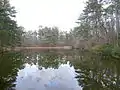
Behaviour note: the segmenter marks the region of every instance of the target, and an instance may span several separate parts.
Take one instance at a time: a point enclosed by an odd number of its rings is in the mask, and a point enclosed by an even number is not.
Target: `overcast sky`
[[[74,27],[75,25],[75,23],[78,18],[84,7],[84,4],[86,0],[10,0],[10,2],[12,5],[13,7],[14,5],[17,11],[17,20],[18,24],[24,27],[25,27],[26,30],[35,30],[37,29],[39,25],[48,26],[56,26],[60,28],[62,30],[66,30],[68,31],[69,29]]]

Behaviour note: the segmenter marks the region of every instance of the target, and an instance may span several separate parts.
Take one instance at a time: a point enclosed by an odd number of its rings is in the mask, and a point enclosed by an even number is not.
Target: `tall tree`
[[[75,28],[74,31],[76,33],[76,37],[79,37],[80,40],[81,38],[87,41],[93,40],[91,41],[94,42],[101,44],[109,43],[114,45],[118,45],[119,39],[120,18],[120,1],[118,0],[89,0],[86,2],[86,6],[84,10],[83,11],[82,15],[80,15],[80,16],[77,23],[78,23],[78,27]]]
[[[20,34],[19,29],[20,29],[17,24],[15,20],[14,21],[16,11],[15,11],[14,7],[11,6],[9,2],[9,0],[0,0],[0,46],[4,47],[7,46],[15,46],[17,42],[18,44],[20,41],[20,36],[19,38]]]
[[[86,6],[84,10],[83,9],[83,13],[78,20],[79,21],[78,24],[79,22],[79,27],[75,28],[77,31],[77,33],[83,34],[81,36],[84,38],[88,39],[91,35],[94,36],[96,36],[98,38],[101,34],[101,32],[99,32],[103,29],[101,29],[102,25],[102,21],[103,23],[102,18],[102,13],[103,11],[101,2],[97,0],[89,0],[86,4]]]

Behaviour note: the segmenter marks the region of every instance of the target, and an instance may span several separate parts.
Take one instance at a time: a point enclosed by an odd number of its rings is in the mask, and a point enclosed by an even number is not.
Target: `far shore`
[[[50,50],[48,49],[56,50],[60,50],[58,49],[62,50],[61,49],[65,50],[69,50],[72,49],[72,46],[62,46],[50,47],[40,47],[36,46],[38,47],[16,47],[12,49],[8,48],[7,50],[13,50],[17,51],[24,50]]]

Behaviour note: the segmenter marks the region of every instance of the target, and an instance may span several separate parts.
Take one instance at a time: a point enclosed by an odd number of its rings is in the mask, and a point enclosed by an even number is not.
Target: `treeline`
[[[16,14],[15,16],[16,12],[15,8],[10,5],[9,0],[0,0],[0,49],[11,48],[11,47],[22,46],[40,46],[40,45],[44,46],[48,46],[63,45],[68,45],[69,43],[69,34],[66,32],[62,32],[56,27],[45,27],[41,26],[35,31],[36,30],[29,31],[27,32],[24,28],[24,27],[17,25],[17,22],[15,20]]]
[[[24,46],[38,46],[42,45],[44,46],[67,45],[71,45],[77,48],[85,48],[89,49],[97,45],[99,45],[110,44],[114,46],[118,46],[120,45],[119,41],[120,34],[119,36],[120,28],[120,1],[118,0],[88,0],[82,14],[80,16],[77,21],[78,25],[68,32],[63,32],[56,27],[47,27],[41,26],[35,31],[30,31],[26,32],[23,27],[19,27],[14,19],[16,11],[15,11],[14,7],[10,6],[9,1],[10,0],[1,0],[0,3],[0,47],[5,47]]]
[[[66,45],[70,45],[71,41],[70,40],[71,35],[70,37],[69,33],[65,32],[65,31],[63,32],[58,29],[60,28],[54,27],[47,27],[39,26],[38,30],[34,31],[23,32],[25,33],[22,35],[21,41],[21,45],[24,46],[54,46],[58,45],[56,46],[61,45],[59,46]]]
[[[108,44],[115,46],[119,46],[120,45],[119,40],[120,42],[120,34],[119,36],[120,30],[120,1],[118,0],[88,0],[86,3],[85,10],[84,8],[83,12],[78,19],[76,23],[78,23],[78,26],[74,28],[74,29],[67,33],[65,32],[60,32],[60,30],[58,28],[40,27],[38,31],[38,38],[40,39],[39,42],[44,43],[50,43],[54,44],[54,42],[61,43],[59,42],[64,42],[64,44],[72,45],[75,47],[83,48],[87,48],[89,49],[97,45],[101,45]],[[52,33],[53,32],[55,33]]]

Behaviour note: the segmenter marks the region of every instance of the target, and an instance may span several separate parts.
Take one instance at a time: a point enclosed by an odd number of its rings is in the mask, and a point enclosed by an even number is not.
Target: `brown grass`
[[[52,50],[50,49],[55,50],[59,50],[64,49],[62,50],[66,49],[64,50],[69,50],[73,48],[70,46],[63,46],[61,47],[15,47],[14,49],[15,51],[26,50],[50,50],[48,49]]]

